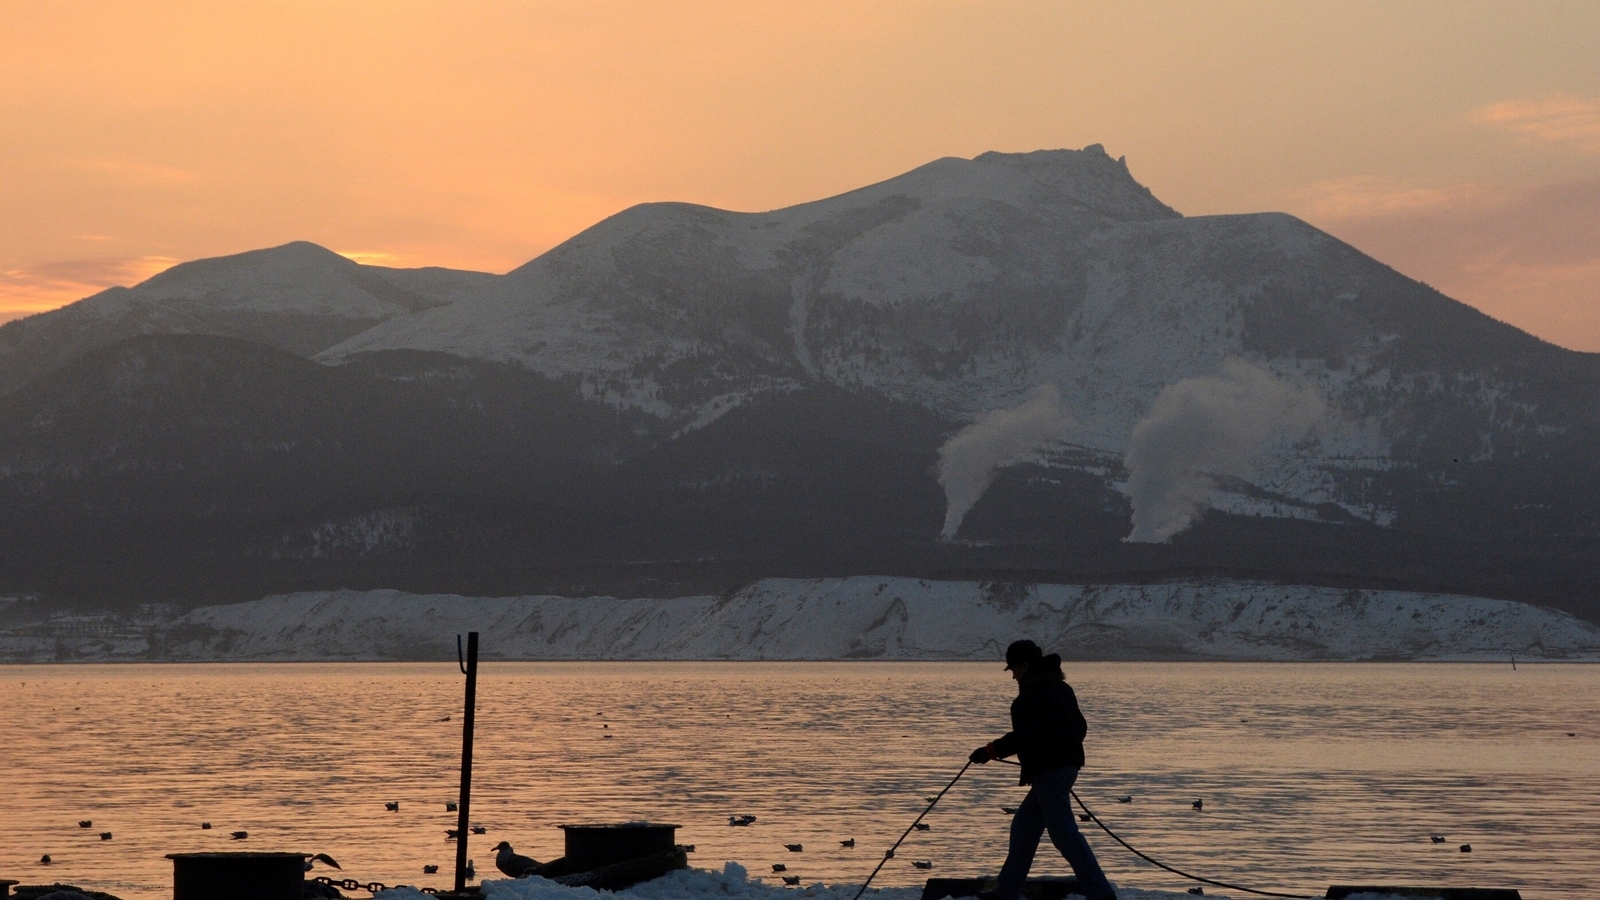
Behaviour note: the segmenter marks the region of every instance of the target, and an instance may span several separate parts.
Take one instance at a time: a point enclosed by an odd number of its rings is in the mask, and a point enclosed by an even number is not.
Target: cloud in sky
[[[1514,99],[1486,105],[1473,110],[1469,117],[1471,121],[1496,127],[1536,142],[1572,146],[1587,153],[1600,154],[1600,101],[1568,95],[1556,95],[1537,99]]]
[[[48,262],[0,271],[0,322],[56,308],[114,286],[130,286],[141,282],[176,264],[180,260],[164,256],[142,256],[138,257],[104,257]],[[102,236],[85,236],[86,239],[96,239]]]

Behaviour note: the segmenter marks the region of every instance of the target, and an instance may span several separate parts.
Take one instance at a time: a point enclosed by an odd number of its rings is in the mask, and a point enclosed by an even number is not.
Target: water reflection
[[[1368,881],[1519,886],[1527,897],[1593,896],[1600,864],[1599,666],[1159,664],[1067,664],[1091,727],[1080,795],[1125,836],[1159,860],[1252,886],[1320,892],[1330,883]],[[0,670],[0,700],[14,712],[0,775],[13,812],[0,821],[0,877],[71,881],[136,900],[170,897],[170,852],[235,849],[329,852],[358,880],[446,886],[455,850],[444,834],[454,823],[462,678],[449,664],[16,667]],[[758,874],[779,861],[806,881],[860,881],[978,742],[1003,731],[1013,686],[998,664],[485,663],[480,678],[473,819],[488,829],[471,847],[481,871],[491,871],[489,847],[503,838],[538,859],[561,854],[559,823],[650,819],[677,822],[702,868],[737,859]],[[988,765],[958,782],[876,883],[907,886],[934,876],[993,871],[1003,858],[1007,807],[1021,798],[1014,769]],[[1089,833],[1112,879],[1154,889],[1188,886]],[[1041,852],[1036,874],[1065,873],[1060,859]],[[757,815],[751,827],[729,828],[728,816]],[[912,859],[934,860],[932,874],[911,868]]]

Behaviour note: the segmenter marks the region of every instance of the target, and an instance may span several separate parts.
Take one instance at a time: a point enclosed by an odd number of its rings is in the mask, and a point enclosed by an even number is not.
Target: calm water
[[[1261,888],[1322,893],[1330,882],[1433,883],[1519,887],[1528,899],[1600,895],[1600,666],[1141,664],[1068,664],[1092,730],[1079,795],[1130,842],[1176,867]],[[169,852],[238,849],[328,852],[360,881],[447,886],[455,846],[444,839],[458,776],[462,676],[449,664],[0,667],[0,701],[9,714],[0,753],[0,787],[9,804],[0,822],[0,878],[71,881],[136,900],[171,897]],[[488,664],[481,672],[473,819],[489,829],[471,845],[481,871],[493,875],[490,846],[503,838],[540,860],[561,855],[560,822],[674,821],[701,868],[736,859],[758,875],[780,862],[807,881],[859,881],[977,745],[1003,732],[1013,686],[997,664],[787,664]],[[1014,768],[991,764],[962,778],[874,883],[911,886],[931,875],[993,872],[1003,860],[1007,817],[1000,809],[1021,799]],[[1090,837],[1113,881],[1144,888],[1181,890],[1189,884],[1148,866],[1093,831]],[[1060,857],[1042,851],[1036,873],[1066,873]],[[725,825],[737,813],[759,817],[748,829]],[[912,860],[933,860],[933,872],[914,870]]]

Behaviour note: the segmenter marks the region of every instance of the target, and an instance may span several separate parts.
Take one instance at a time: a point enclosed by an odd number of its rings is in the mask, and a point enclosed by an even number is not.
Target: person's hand
[[[970,762],[976,764],[985,764],[990,761],[991,757],[987,745],[974,750],[969,757]]]

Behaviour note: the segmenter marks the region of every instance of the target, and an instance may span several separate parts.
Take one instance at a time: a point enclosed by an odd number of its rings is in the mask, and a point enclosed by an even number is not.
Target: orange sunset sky
[[[944,156],[1102,144],[1159,197],[1187,215],[1287,210],[1459,299],[1565,347],[1600,352],[1600,2],[1069,3],[1065,2],[436,2],[31,2],[0,4],[0,321],[60,306],[114,284],[133,284],[176,262],[308,239],[367,263],[506,271],[631,203],[675,199],[740,210],[770,209],[846,191]]]

